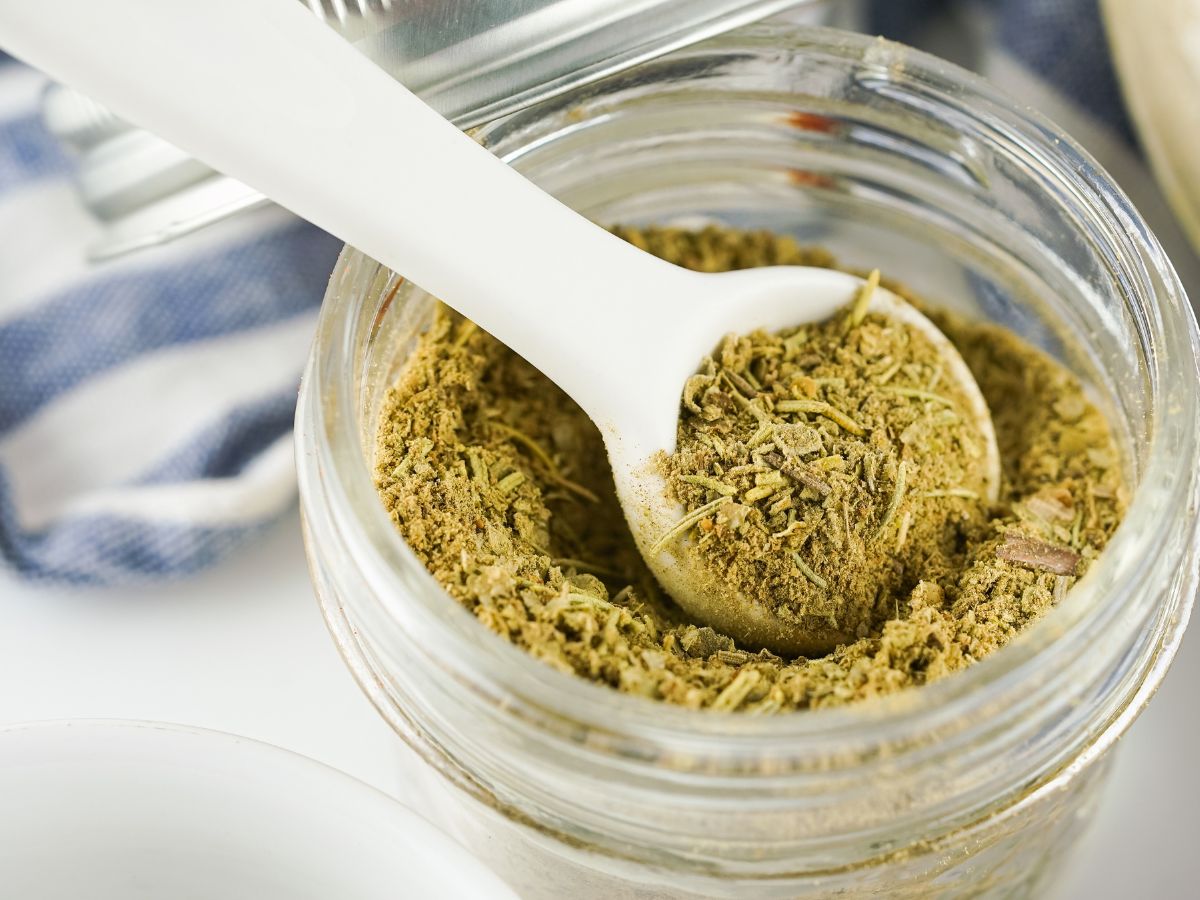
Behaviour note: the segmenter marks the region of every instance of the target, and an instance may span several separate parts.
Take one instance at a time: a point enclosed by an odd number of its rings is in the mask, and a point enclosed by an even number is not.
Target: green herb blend
[[[678,453],[664,462],[673,490],[689,509],[711,506],[689,534],[711,559],[824,638],[807,656],[783,658],[686,619],[648,574],[624,522],[599,433],[578,407],[522,359],[468,321],[441,307],[385,403],[380,425],[376,478],[380,494],[399,530],[438,581],[488,628],[561,671],[686,707],[767,713],[844,704],[922,684],[962,669],[1001,646],[1058,602],[1099,553],[1121,518],[1126,494],[1109,428],[1068,371],[1008,331],[939,314],[933,318],[961,352],[990,405],[1004,465],[1000,503],[984,502],[973,431],[962,399],[913,331],[853,311],[816,328],[729,338],[685,390]],[[662,258],[697,270],[716,271],[772,264],[833,265],[830,256],[764,232],[619,228],[617,234]]]
[[[986,440],[957,381],[945,373],[943,356],[922,332],[907,324],[865,312],[879,276],[873,274],[853,305],[825,323],[784,332],[729,336],[685,386],[676,453],[658,458],[672,495],[689,511],[683,525],[703,514],[692,528],[665,534],[658,545],[671,549],[682,540],[693,544],[686,557],[694,582],[705,595],[744,599],[726,604],[724,626],[736,638],[756,634],[739,620],[739,610],[767,608],[784,633],[772,649],[821,654],[875,632],[897,613],[919,580],[942,581],[963,567],[970,540],[985,522],[989,478],[985,453]]]

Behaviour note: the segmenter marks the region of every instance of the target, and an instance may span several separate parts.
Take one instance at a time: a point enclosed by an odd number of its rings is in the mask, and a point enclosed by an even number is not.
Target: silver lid
[[[473,0],[469,2],[426,2],[422,0],[302,0],[315,14],[444,115],[465,129],[684,45],[784,10],[809,22],[825,22],[851,8],[850,0]],[[79,152],[78,187],[83,204],[106,225],[103,238],[91,251],[92,258],[104,258],[167,241],[267,201],[260,194],[216,172],[149,132],[133,127],[78,91],[56,84],[45,94],[43,112],[48,129]]]

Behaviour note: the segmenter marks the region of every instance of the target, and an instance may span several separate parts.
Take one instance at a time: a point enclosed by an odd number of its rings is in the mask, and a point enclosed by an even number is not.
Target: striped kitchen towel
[[[1051,92],[1079,108],[1115,134],[1132,143],[1132,132],[1123,106],[1118,82],[1110,62],[1108,45],[1097,0],[976,0],[970,4],[954,0],[874,0],[869,28],[875,33],[928,49],[1013,88],[1019,85],[1002,71],[1006,63],[1018,64],[1039,81],[1036,100]]]
[[[340,245],[326,234],[277,209],[262,209],[179,241],[101,263],[88,263],[85,251],[98,239],[100,227],[82,208],[71,184],[71,161],[42,125],[38,106],[46,79],[11,59],[0,58],[0,556],[22,576],[92,584],[117,584],[194,572],[254,535],[288,508],[294,496],[291,432],[298,377],[312,335],[316,310]]]
[[[316,309],[339,248],[329,236],[275,208],[263,208],[165,245],[99,263],[86,262],[86,248],[98,238],[99,226],[82,210],[71,188],[71,161],[41,125],[38,101],[45,82],[39,74],[0,56],[0,558],[24,577],[107,585],[190,574],[250,539],[289,508],[294,496],[291,430],[298,377],[313,328]],[[1042,106],[1102,158],[1122,181],[1142,179],[1153,190],[1132,149],[1113,79],[1094,0],[878,0],[867,27],[950,54],[985,71],[1031,105]],[[944,37],[964,27],[972,40]],[[985,51],[965,59],[960,51],[981,46]]]

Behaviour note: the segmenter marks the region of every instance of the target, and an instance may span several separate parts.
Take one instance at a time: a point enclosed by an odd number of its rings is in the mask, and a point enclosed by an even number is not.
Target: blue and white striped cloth
[[[0,56],[0,554],[7,565],[28,578],[109,585],[192,573],[248,540],[290,508],[294,495],[291,430],[298,377],[311,336],[318,304],[340,246],[328,235],[276,209],[262,209],[164,246],[98,264],[86,263],[85,252],[100,228],[80,207],[71,187],[71,162],[42,126],[38,110],[42,76]],[[969,26],[988,46],[988,57],[968,60],[1029,98],[1030,84],[1100,140],[1124,147],[1128,135],[1093,0],[997,0],[971,6]],[[881,0],[870,24],[873,30],[920,43],[922,27],[961,15],[964,4],[943,0]]]
[[[71,161],[42,125],[38,109],[45,78],[8,58],[0,58],[0,556],[22,575],[70,582],[116,584],[194,572],[253,536],[290,507],[294,494],[291,432],[298,377],[312,334],[316,310],[340,245],[327,235],[279,210],[267,208],[167,245],[97,264],[86,262],[86,249],[99,238],[100,227],[81,207],[71,185]]]

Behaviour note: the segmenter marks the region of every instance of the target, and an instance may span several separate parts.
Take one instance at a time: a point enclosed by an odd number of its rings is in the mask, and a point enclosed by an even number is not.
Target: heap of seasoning
[[[866,312],[879,277],[873,272],[852,306],[822,324],[770,334],[730,335],[685,386],[675,453],[658,457],[670,494],[686,508],[681,524],[660,539],[654,551],[687,542],[686,560],[698,589],[710,596],[739,597],[729,611],[764,606],[784,628],[777,651],[819,654],[878,632],[884,622],[897,617],[921,581],[936,583],[964,567],[966,550],[986,529],[988,476],[984,437],[960,384],[946,373],[945,360],[928,338],[912,325]],[[736,639],[752,637],[735,619],[724,624]]]
[[[908,443],[875,449],[874,428],[860,437],[810,406],[778,415],[783,447],[765,439],[748,448],[750,462],[782,473],[795,514],[788,509],[769,471],[735,474],[733,501],[749,508],[760,525],[798,554],[780,577],[832,580],[836,563],[822,553],[823,542],[858,534],[863,565],[883,551],[884,587],[845,641],[826,652],[784,657],[688,620],[659,589],[640,558],[617,502],[600,434],[583,412],[540,373],[476,326],[440,306],[383,407],[379,431],[376,478],[380,496],[401,534],[447,592],[492,631],[559,670],[630,693],[688,707],[765,714],[851,703],[917,686],[961,670],[1002,646],[1060,601],[1098,555],[1123,515],[1126,492],[1109,426],[1067,370],[1005,329],[930,313],[965,358],[991,408],[1004,468],[1000,501],[990,508],[968,495],[972,473],[964,468],[961,495],[923,496],[955,488],[946,472],[933,487],[905,465]],[[802,371],[795,400],[821,401],[846,414],[855,382],[878,381],[896,361],[894,347],[876,357],[854,342],[843,374],[836,354],[812,367],[801,346],[840,337],[831,329],[809,329],[788,360],[787,334],[736,339],[721,350],[708,374],[751,401],[755,396],[719,371],[732,369],[756,392],[766,391],[772,364]],[[705,272],[774,264],[834,265],[828,254],[798,247],[791,239],[762,232],[618,228],[619,236],[669,261]],[[970,442],[970,433],[938,413],[960,403],[917,353],[914,371],[899,369],[882,383],[929,392],[951,402],[899,394],[925,441]],[[721,435],[704,408],[716,404],[733,432],[744,418],[696,381],[684,429]],[[871,492],[864,515],[831,516],[824,505],[837,489],[853,498],[859,476]],[[716,452],[712,460],[703,454],[693,474],[727,480],[734,464]],[[707,486],[685,482],[679,469],[680,494],[693,504],[708,500]],[[734,549],[743,536],[763,540],[743,522],[726,537]],[[752,493],[758,475],[772,494]],[[819,596],[800,586],[797,594],[805,603]],[[805,466],[803,478],[787,472],[797,460]],[[887,329],[867,316],[858,327]],[[817,463],[837,455],[846,463]]]

